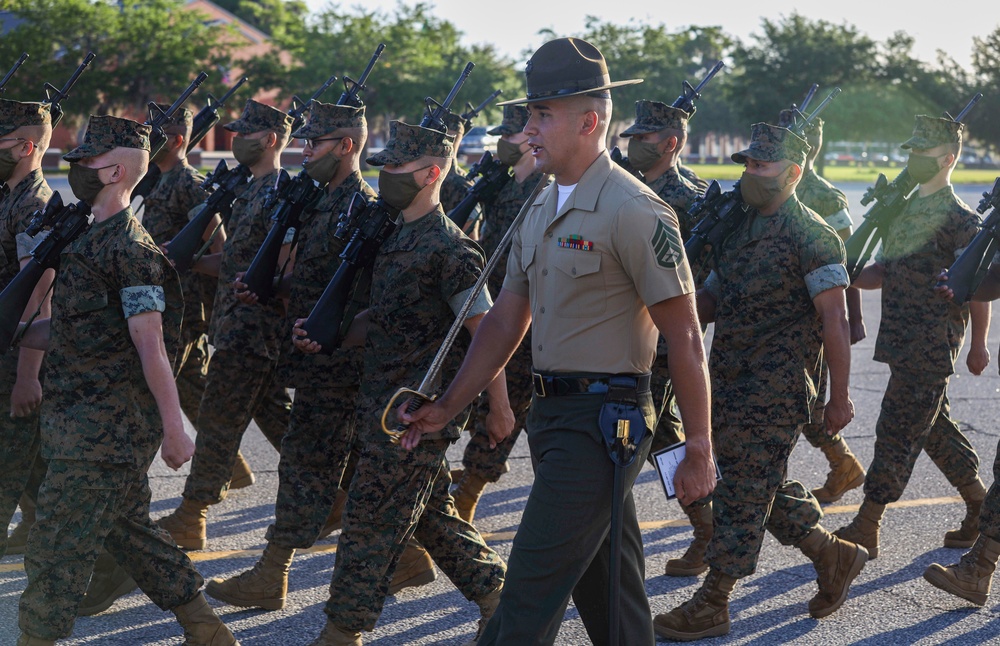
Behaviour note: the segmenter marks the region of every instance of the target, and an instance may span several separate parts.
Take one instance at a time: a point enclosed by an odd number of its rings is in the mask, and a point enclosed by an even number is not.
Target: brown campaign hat
[[[635,123],[619,135],[623,137],[629,137],[633,135],[653,133],[668,128],[677,130],[686,131],[689,117],[688,113],[682,110],[657,101],[641,100],[636,102],[635,108],[636,114]]]
[[[786,159],[800,165],[804,164],[807,153],[811,148],[806,140],[787,129],[762,122],[752,125],[751,144],[747,149],[733,154],[731,158],[734,162],[742,164],[748,159],[767,162],[772,162]]]
[[[105,153],[119,147],[150,151],[149,135],[151,127],[129,119],[105,115],[103,116],[91,116],[88,124],[83,143],[64,155],[63,159],[71,162]]]
[[[242,114],[237,120],[223,126],[227,130],[242,134],[249,134],[266,130],[273,130],[280,133],[287,133],[291,130],[292,122],[292,117],[282,111],[275,108],[250,99],[246,104]]]
[[[377,166],[388,164],[401,165],[424,156],[450,158],[453,154],[455,137],[432,129],[407,124],[401,121],[392,121],[390,125],[390,138],[384,149],[366,159],[367,164]]]
[[[0,136],[4,136],[21,127],[51,124],[50,104],[35,102],[23,102],[5,99],[0,99]]]
[[[576,38],[560,38],[545,43],[535,51],[527,63],[525,69],[527,92],[526,97],[498,103],[499,106],[535,102],[548,99],[567,97],[603,91],[616,87],[641,83],[643,79],[635,79],[611,82],[605,58],[595,46],[584,40]]]
[[[523,105],[505,105],[503,108],[503,116],[501,125],[487,131],[489,135],[511,135],[521,132],[524,128],[527,122],[529,116],[527,108]]]
[[[911,138],[903,143],[900,147],[907,150],[912,148],[923,149],[933,148],[939,145],[953,143],[961,143],[964,129],[964,124],[949,119],[933,117],[925,115],[916,115],[915,124]]]
[[[291,134],[294,138],[310,139],[331,133],[342,128],[357,128],[365,126],[365,107],[322,103],[313,99],[309,106],[306,120],[302,127]]]

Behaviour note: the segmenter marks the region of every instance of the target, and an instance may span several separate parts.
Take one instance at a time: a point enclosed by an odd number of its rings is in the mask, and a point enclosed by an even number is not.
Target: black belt
[[[635,392],[640,394],[650,392],[650,374],[636,375],[605,375],[583,376],[568,376],[546,375],[533,372],[532,377],[533,386],[535,395],[539,397],[548,397],[578,394],[604,394],[608,392],[611,377],[631,379],[634,383]]]

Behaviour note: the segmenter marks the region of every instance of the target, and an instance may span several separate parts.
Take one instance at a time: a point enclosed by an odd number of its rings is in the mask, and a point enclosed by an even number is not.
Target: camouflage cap
[[[686,131],[689,117],[688,113],[682,110],[656,101],[640,100],[635,103],[636,116],[635,123],[619,135],[623,137],[629,137],[633,135],[652,133],[668,128]]]
[[[171,118],[165,122],[163,128],[165,131],[171,128],[176,128],[185,129],[190,128],[193,124],[193,112],[187,108],[181,107],[176,110]],[[156,104],[157,108],[164,112],[171,106],[168,104]]]
[[[242,134],[249,134],[266,130],[272,130],[288,135],[292,125],[292,117],[282,111],[252,99],[248,100],[240,117],[236,120],[224,126],[226,130]]]
[[[529,115],[526,105],[507,105],[503,107],[503,116],[501,125],[487,131],[489,135],[510,135],[519,133],[523,130],[527,122]]]
[[[449,131],[453,131],[458,133],[458,137],[464,135],[464,121],[459,114],[448,112],[444,118],[444,121]]]
[[[795,116],[796,113],[792,110],[787,109],[780,111],[777,126],[784,128],[790,128],[795,125],[796,121]],[[815,136],[821,134],[824,122],[820,117],[816,117],[807,125],[805,133],[808,136]]]
[[[367,164],[377,166],[388,164],[401,165],[424,156],[449,158],[453,155],[455,137],[432,129],[407,124],[401,121],[392,121],[390,125],[390,139],[383,150],[367,158]]]
[[[0,136],[4,136],[21,127],[51,124],[50,104],[34,102],[22,102],[4,99],[0,99]]]
[[[965,126],[961,123],[949,119],[933,117],[925,115],[916,115],[912,137],[900,146],[904,150],[915,148],[920,149],[932,148],[942,144],[961,143]]]
[[[805,139],[785,128],[771,125],[762,122],[752,125],[751,142],[749,148],[733,154],[731,158],[734,162],[742,164],[748,159],[770,162],[786,159],[800,165],[804,164],[807,153],[812,148]]]
[[[342,128],[359,128],[365,125],[365,106],[358,107],[343,105],[322,103],[313,99],[309,105],[306,121],[299,129],[292,133],[294,138],[310,139],[331,133]]]
[[[130,119],[116,117],[108,115],[98,116],[92,115],[89,120],[83,143],[64,155],[62,159],[72,162],[85,158],[99,155],[120,147],[150,151],[149,135],[151,129],[149,125],[139,123]]]

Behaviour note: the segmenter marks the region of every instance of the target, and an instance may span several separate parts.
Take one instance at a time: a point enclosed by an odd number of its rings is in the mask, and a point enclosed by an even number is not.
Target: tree
[[[172,102],[201,70],[210,72],[210,80],[203,88],[222,88],[218,75],[211,72],[228,64],[228,58],[222,53],[218,28],[207,26],[199,14],[181,9],[183,0],[144,0],[124,5],[98,0],[10,0],[4,6],[22,21],[0,40],[0,60],[14,61],[24,50],[32,56],[7,88],[6,96],[23,100],[42,100],[42,81],[61,87],[90,50],[98,56],[81,77],[65,104],[66,124],[80,126],[89,114],[127,113],[137,117],[150,101]]]
[[[974,38],[973,50],[974,83],[976,88],[984,94],[983,102],[989,107],[985,109],[979,108],[970,118],[971,133],[981,140],[996,154],[1000,149],[1000,120],[997,116],[998,112],[997,107],[1000,103],[1000,27],[998,27],[984,38]]]

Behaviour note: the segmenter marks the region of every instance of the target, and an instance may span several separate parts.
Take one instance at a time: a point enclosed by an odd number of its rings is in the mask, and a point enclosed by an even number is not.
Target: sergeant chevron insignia
[[[682,248],[679,231],[670,227],[662,220],[658,220],[656,229],[650,242],[658,265],[666,269],[675,269],[678,265],[682,256]]]

